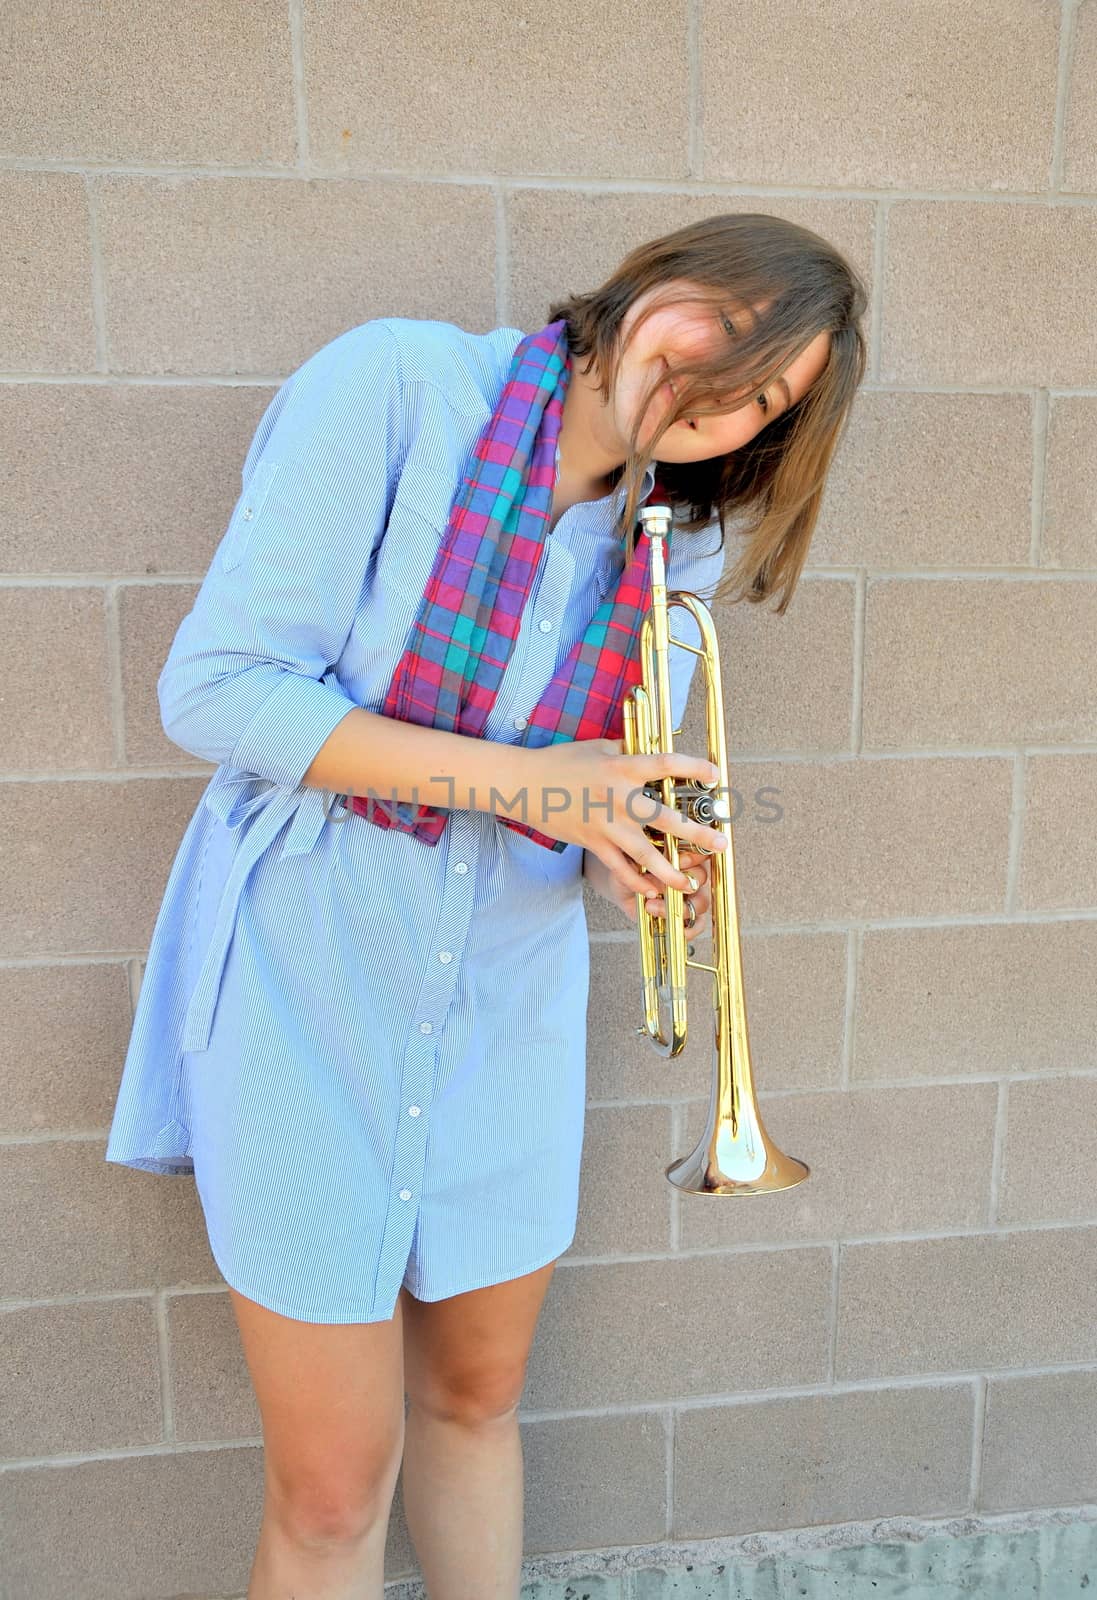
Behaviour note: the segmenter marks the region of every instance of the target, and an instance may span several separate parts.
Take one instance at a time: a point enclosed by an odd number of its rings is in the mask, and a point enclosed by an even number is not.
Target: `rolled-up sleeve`
[[[245,462],[243,489],[191,610],[179,627],[157,684],[163,728],[173,742],[195,756],[295,789],[333,729],[356,704],[336,683],[321,681],[341,656],[355,620],[371,558],[384,532],[408,439],[397,340],[381,322],[369,322],[332,341],[295,372],[273,400]]]
[[[694,534],[685,534],[675,529],[667,570],[667,589],[692,592],[709,605],[724,568],[727,547],[719,548],[720,531],[717,520]],[[672,713],[675,727],[681,726],[698,658],[687,650],[671,647],[669,664]],[[674,607],[669,614],[671,636],[698,648],[701,642],[699,631],[691,615],[684,608]]]

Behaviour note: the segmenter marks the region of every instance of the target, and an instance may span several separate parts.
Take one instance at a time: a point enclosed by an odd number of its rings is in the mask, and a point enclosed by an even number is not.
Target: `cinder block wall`
[[[117,1600],[244,1591],[262,1494],[259,1425],[223,1283],[208,1251],[193,1183],[110,1167],[102,1156],[144,955],[172,856],[212,770],[172,746],[159,726],[155,679],[236,500],[242,456],[275,385],[324,341],[374,315],[442,316],[473,330],[543,324],[550,296],[596,283],[635,242],[716,210],[769,210],[810,225],[843,247],[871,285],[870,372],[834,473],[808,571],[786,618],[745,606],[719,608],[736,787],[745,967],[759,1097],[773,1138],[814,1170],[796,1191],[757,1200],[678,1200],[662,1168],[696,1139],[708,1101],[710,1037],[702,982],[686,1056],[667,1064],[637,1037],[635,935],[605,904],[594,904],[589,1115],[579,1233],[549,1292],[525,1393],[528,1552],[568,1552],[877,1518],[1071,1506],[1097,1500],[1097,1206],[1091,1174],[1097,1135],[1097,672],[1097,101],[1097,0],[828,0],[792,10],[736,0],[500,7],[282,0],[158,9],[134,0],[10,0],[0,23],[13,64],[0,105],[0,431],[3,441],[2,707],[3,1329],[12,1375],[0,1425],[8,1591],[21,1600]],[[397,1501],[389,1575],[415,1571]]]

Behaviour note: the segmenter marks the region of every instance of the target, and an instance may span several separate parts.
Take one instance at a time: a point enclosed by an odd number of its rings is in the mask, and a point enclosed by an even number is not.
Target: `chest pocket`
[[[410,442],[395,490],[377,560],[376,578],[384,588],[418,600],[424,591],[447,528],[452,501],[463,480],[465,466],[489,412],[478,418],[452,412],[441,396],[428,387],[423,398],[423,407],[415,437]]]
[[[376,581],[386,590],[391,590],[416,602],[422,596],[439,550],[443,541],[450,504],[447,500],[440,522],[398,495],[393,504],[379,549],[376,567]]]

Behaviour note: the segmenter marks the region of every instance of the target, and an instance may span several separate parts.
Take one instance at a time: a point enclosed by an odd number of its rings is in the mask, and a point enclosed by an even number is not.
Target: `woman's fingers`
[[[720,780],[719,768],[706,758],[673,752],[648,755],[634,755],[627,759],[633,764],[638,780],[637,786],[628,797],[627,813],[631,822],[664,834],[671,833],[686,844],[691,842],[702,845],[710,852],[727,848],[727,839],[722,830],[695,821],[646,791],[645,784],[654,787],[662,778],[693,779],[710,785]],[[645,858],[644,865],[655,865]]]
[[[685,845],[678,843],[679,867],[676,871],[659,845],[645,838],[645,847],[637,858],[637,865],[657,879],[660,885],[667,884],[683,890],[689,889],[683,872],[691,863],[710,860],[710,855],[689,848],[688,841],[697,840],[713,847],[713,852],[726,848],[726,838],[721,832],[685,818],[680,813],[664,807],[663,814],[667,819],[674,819],[674,825],[667,824],[665,831],[687,841]],[[657,821],[662,828],[662,817]]]
[[[724,850],[727,846],[727,838],[722,830],[694,820],[674,808],[662,805],[650,821],[645,821],[644,825],[664,834],[673,834],[678,841],[679,855],[686,849],[697,855],[707,855]]]
[[[710,857],[688,849],[680,849],[678,858],[681,871],[681,882],[675,880],[673,873],[657,874],[653,871],[645,871],[642,875],[642,884],[638,886],[641,892],[655,892],[661,895],[667,882],[679,888],[685,893],[693,893],[705,883],[708,877]]]
[[[683,902],[694,907],[695,921],[691,928],[686,911],[687,931],[699,928],[710,907],[711,895],[708,881],[711,857],[686,849],[679,851],[679,863],[695,884],[696,888],[686,888]],[[657,892],[646,900],[646,908],[651,914],[661,917],[666,916],[666,904],[660,883]]]
[[[707,878],[712,857],[688,848],[681,848],[678,855],[679,865],[696,876],[700,875],[702,881]]]
[[[666,914],[664,891],[667,882],[675,882],[665,857],[656,848],[655,852],[664,871],[642,870],[626,852],[606,839],[598,858],[610,872],[616,903],[630,921],[635,922],[637,917],[637,894],[644,895],[646,910],[660,917]],[[709,868],[712,857],[683,845],[679,850],[679,861],[681,868],[681,888],[695,911],[694,929],[701,925],[710,903],[708,884]]]
[[[691,925],[689,921],[688,910],[685,914],[687,930],[699,925],[710,908],[711,900],[708,893],[704,890],[685,896],[683,902],[684,906],[693,905],[695,916],[695,923]],[[652,914],[661,917],[666,915],[666,905],[663,896],[656,896],[646,900],[646,910]]]
[[[653,888],[662,889],[662,880],[643,870],[625,852],[609,840],[604,840],[599,856],[621,888],[630,894],[647,894]]]

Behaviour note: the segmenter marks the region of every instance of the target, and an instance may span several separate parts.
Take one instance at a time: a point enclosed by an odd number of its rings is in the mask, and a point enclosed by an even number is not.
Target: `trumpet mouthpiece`
[[[672,523],[672,510],[670,506],[663,504],[643,506],[637,515],[648,537],[665,536],[669,533]]]

